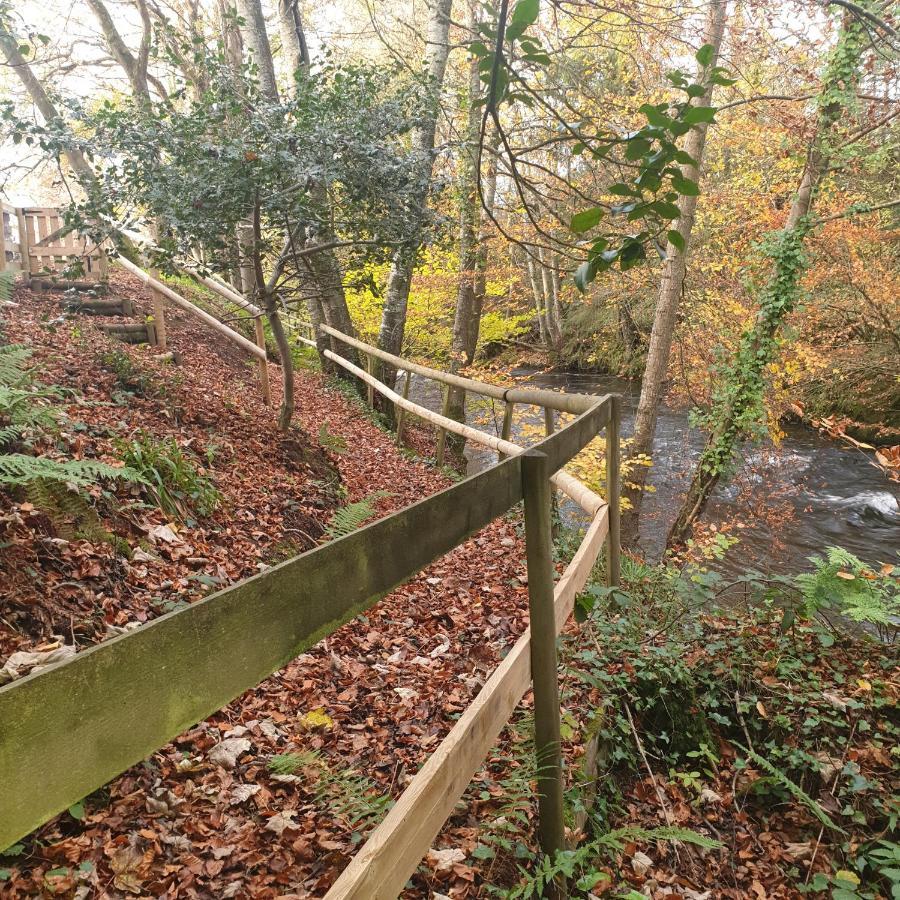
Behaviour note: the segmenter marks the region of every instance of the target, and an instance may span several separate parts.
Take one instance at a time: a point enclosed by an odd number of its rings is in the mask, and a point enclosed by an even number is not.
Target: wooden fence
[[[50,276],[58,275],[63,268],[75,263],[79,265],[78,279],[100,281],[107,277],[108,264],[105,252],[87,237],[67,229],[59,209],[47,207],[27,207],[17,208],[4,203],[2,207],[2,227],[0,231],[0,271],[22,271],[27,280],[45,275]]]
[[[526,631],[332,888],[328,899],[395,897],[415,869],[525,692],[534,684],[539,749],[546,774],[540,786],[541,842],[548,849],[561,845],[562,833],[555,642],[605,541],[609,547],[610,578],[617,578],[618,490],[617,475],[619,398],[514,391],[515,402],[532,403],[576,413],[576,419],[529,450],[480,432],[468,436],[508,454],[498,465],[350,534],[76,655],[73,659],[0,688],[0,848],[11,844],[236,698],[524,499],[532,630]],[[558,471],[605,427],[607,434],[610,507],[573,479],[558,480],[594,517],[576,554],[554,588],[550,548],[550,474]],[[367,373],[363,373],[385,397],[403,400]],[[408,413],[434,415],[406,400]],[[468,427],[439,416],[447,430]],[[495,390],[494,386],[469,381],[469,389]],[[382,351],[356,342],[370,356]],[[455,377],[428,369],[438,380]],[[354,339],[330,330],[333,340]],[[557,767],[546,767],[549,752]]]

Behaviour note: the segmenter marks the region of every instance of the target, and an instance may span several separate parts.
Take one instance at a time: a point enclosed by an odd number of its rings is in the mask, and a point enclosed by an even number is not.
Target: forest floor
[[[387,808],[438,744],[528,623],[524,546],[515,516],[494,523],[246,694],[0,856],[0,897],[306,898],[322,896]],[[69,538],[27,498],[0,491],[0,666],[16,651],[49,651],[65,645],[86,646],[207,594],[320,542],[336,506],[383,491],[376,513],[381,516],[448,486],[450,477],[422,460],[433,451],[430,433],[413,426],[408,440],[418,456],[400,450],[351,394],[311,369],[298,371],[296,425],[289,437],[280,437],[259,397],[256,369],[234,348],[179,309],[167,314],[170,345],[184,356],[180,367],[157,362],[152,348],[117,345],[99,331],[100,318],[62,318],[62,297],[19,288],[0,321],[4,341],[33,347],[38,380],[65,390],[66,418],[43,452],[114,460],[143,433],[173,440],[218,491],[218,506],[207,516],[169,516],[126,487],[94,501],[112,541]],[[723,850],[678,847],[631,837],[601,866],[606,877],[590,889],[599,897],[630,886],[657,900],[799,897],[784,861],[813,851],[798,849],[797,826],[806,814],[785,804],[781,829],[747,809],[733,755],[726,751],[703,802],[684,780],[661,772],[658,783],[639,768],[627,781],[610,821],[648,829],[674,823],[723,840]],[[514,884],[534,849],[529,836],[534,810],[526,698],[518,726],[510,726],[414,877],[405,897],[487,897],[487,883]],[[568,673],[563,685],[566,708],[578,712],[602,707],[604,690]],[[568,717],[564,747],[573,773],[584,750],[587,726]],[[113,292],[130,295],[145,312],[150,298],[135,280],[114,272]],[[628,662],[600,660],[608,675],[629,677]],[[816,851],[817,868],[828,865],[825,848]],[[271,367],[276,403],[279,369]]]

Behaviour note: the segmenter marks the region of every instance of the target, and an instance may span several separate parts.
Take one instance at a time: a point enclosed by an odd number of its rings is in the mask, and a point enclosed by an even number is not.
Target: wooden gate
[[[0,203],[0,271],[21,271],[25,269],[25,255],[22,251],[21,237],[24,227],[21,221],[20,211],[14,207],[5,203]]]
[[[65,233],[64,221],[58,208],[46,207],[14,208],[3,204],[3,252],[0,259],[0,270],[25,271],[27,279],[44,277],[77,280],[100,281],[107,279],[108,265],[106,255],[100,247],[89,238],[72,231]]]

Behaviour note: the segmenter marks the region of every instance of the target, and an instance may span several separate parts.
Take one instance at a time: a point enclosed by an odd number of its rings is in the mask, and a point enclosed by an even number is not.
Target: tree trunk
[[[680,216],[675,226],[684,243],[684,251],[679,250],[672,242],[668,241],[642,382],[634,433],[629,451],[630,457],[651,456],[659,411],[669,364],[671,348],[686,271],[686,261],[699,197],[686,195],[679,199]],[[631,547],[637,543],[641,505],[649,469],[646,465],[633,466],[629,485],[624,492],[629,502],[623,513],[621,526],[623,542]],[[699,123],[689,132],[683,148],[696,163],[683,165],[681,174],[699,184],[708,128],[708,123]],[[704,43],[712,46],[714,51],[709,67],[717,65],[725,29],[727,14],[727,0],[713,0],[709,10]],[[707,80],[706,91],[697,101],[697,105],[710,106],[715,86]],[[707,70],[701,67],[697,80],[703,79]]]
[[[408,242],[395,253],[388,279],[378,343],[382,349],[398,355],[402,350],[410,286],[422,236],[426,208],[429,196],[439,101],[449,53],[449,29],[452,0],[431,0],[424,61],[429,80],[430,103],[420,125],[412,134],[412,178],[418,183],[415,191],[416,217]],[[393,388],[395,373],[391,367],[383,366],[382,379]]]
[[[56,121],[63,124],[64,120],[19,50],[19,42],[6,26],[6,19],[0,15],[0,46],[9,66],[15,71],[41,115],[47,124]],[[66,150],[65,156],[85,190],[96,184],[96,180],[93,171],[81,151],[74,146]]]
[[[286,54],[289,68],[292,75],[296,75],[298,71],[308,72],[310,62],[310,57],[301,16],[297,0],[278,0],[278,15],[283,47]]]
[[[537,263],[531,254],[533,252],[530,248],[526,248],[526,266],[534,300],[541,342],[547,349],[551,347],[551,340],[546,317],[546,304],[542,284],[537,272]]]
[[[700,516],[719,481],[732,465],[735,454],[757,420],[765,389],[765,370],[778,353],[778,336],[784,320],[796,306],[803,269],[802,248],[812,225],[810,217],[815,199],[829,165],[832,131],[848,110],[848,100],[852,103],[859,80],[861,56],[868,43],[866,30],[851,13],[844,18],[836,46],[831,55],[820,90],[818,122],[807,155],[806,165],[783,230],[775,234],[768,254],[772,261],[772,272],[760,298],[760,308],[754,325],[744,333],[736,354],[725,374],[724,384],[712,413],[712,429],[681,508],[668,536],[668,546],[680,546],[687,538],[695,520]]]
[[[237,0],[237,9],[244,21],[241,31],[244,42],[258,68],[259,85],[263,95],[273,102],[278,100],[278,92],[271,50],[260,0]]]
[[[555,294],[555,286],[552,273],[549,265],[550,257],[549,252],[542,248],[537,248],[544,299],[544,307],[547,332],[551,347],[554,351],[558,351],[562,343],[562,332],[558,300]]]
[[[288,432],[295,408],[294,395],[295,380],[292,360],[291,347],[283,327],[283,323],[273,298],[266,298],[266,314],[271,328],[272,334],[281,357],[283,377],[283,397],[277,421],[278,431]]]

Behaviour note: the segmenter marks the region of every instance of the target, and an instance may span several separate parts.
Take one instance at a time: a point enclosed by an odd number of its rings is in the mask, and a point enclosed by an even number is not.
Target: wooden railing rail
[[[516,455],[485,471],[345,537],[308,552],[130,632],[77,654],[73,659],[0,688],[0,847],[8,846],[255,685],[523,499],[523,456]],[[460,774],[479,759],[488,735],[497,732],[528,684],[528,641],[524,638],[490,681],[497,689],[463,716],[475,730],[458,749],[446,748],[445,759],[460,761]],[[616,399],[596,398],[574,421],[537,445],[550,471],[559,470],[615,416]],[[560,628],[603,543],[608,515],[605,507],[596,516],[579,551],[556,588],[556,621]],[[431,799],[427,825],[443,822],[445,801]],[[423,832],[406,848],[403,865],[415,866]],[[445,780],[449,769],[430,762],[428,766]],[[454,775],[453,790],[465,788]],[[388,847],[400,846],[391,837]],[[435,787],[426,785],[428,798]]]
[[[425,854],[526,691],[533,685],[536,753],[542,765],[539,780],[539,838],[543,851],[549,854],[564,847],[556,649],[556,637],[563,628],[603,546],[607,546],[607,576],[611,585],[619,582],[619,396],[566,395],[564,402],[551,392],[501,388],[409,363],[326,326],[321,329],[333,339],[345,341],[368,356],[458,388],[504,399],[508,413],[516,402],[539,404],[545,409],[589,410],[557,433],[549,416],[545,441],[528,450],[422,407],[407,399],[408,378],[402,397],[368,372],[329,349],[323,352],[327,359],[361,379],[369,387],[369,403],[375,390],[402,411],[408,411],[433,424],[507,455],[507,461],[521,460],[525,506],[531,627],[525,632],[326,895],[326,900],[390,900],[398,895]],[[544,456],[542,449],[599,409],[607,410],[600,420],[607,429],[607,489],[610,504]],[[554,588],[552,580],[549,479],[593,516],[580,547]]]

